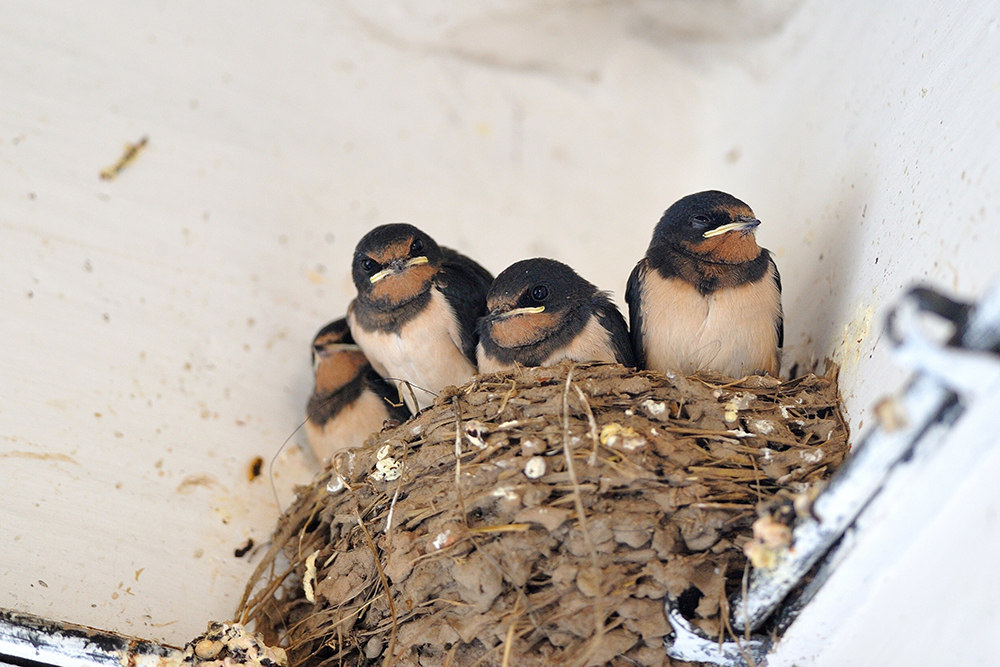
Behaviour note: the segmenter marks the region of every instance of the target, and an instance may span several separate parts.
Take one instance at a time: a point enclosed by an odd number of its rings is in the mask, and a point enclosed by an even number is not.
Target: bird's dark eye
[[[711,221],[707,215],[701,214],[692,215],[689,221],[692,226],[704,226],[708,225]]]
[[[533,287],[530,293],[531,299],[537,302],[541,302],[545,300],[548,296],[549,292],[548,288],[544,285],[538,285]]]
[[[361,268],[366,272],[370,273],[376,268],[376,264],[373,260],[369,258],[364,258],[360,263]]]
[[[411,244],[410,250],[411,254],[415,254],[421,252],[423,249],[423,245],[421,239],[415,239]]]

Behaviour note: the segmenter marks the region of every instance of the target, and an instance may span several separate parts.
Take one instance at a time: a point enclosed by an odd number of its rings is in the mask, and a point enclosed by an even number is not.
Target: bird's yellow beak
[[[534,307],[529,307],[517,308],[507,312],[498,315],[499,318],[508,318],[521,315],[534,314],[544,312],[545,308],[544,306],[538,306]]]
[[[374,284],[384,278],[397,272],[395,268],[388,268],[380,271],[369,278],[370,282]]]
[[[426,256],[418,256],[409,260],[405,263],[404,268],[408,268],[420,265],[427,264],[429,260]]]
[[[329,344],[324,346],[325,351],[326,350],[337,352],[360,352],[361,350],[359,345],[351,343],[337,343],[335,344]]]
[[[734,231],[740,231],[747,233],[751,231],[760,225],[760,221],[753,218],[746,218],[704,232],[703,238],[710,238],[722,235]]]
[[[374,284],[386,277],[393,274],[398,273],[408,268],[420,265],[427,264],[429,260],[426,256],[419,256],[411,259],[406,262],[399,268],[391,266],[373,275],[369,278],[370,282]]]

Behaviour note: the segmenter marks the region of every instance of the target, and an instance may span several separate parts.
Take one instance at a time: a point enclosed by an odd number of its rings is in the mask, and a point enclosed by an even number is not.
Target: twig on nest
[[[524,611],[521,607],[523,599],[522,595],[519,595],[515,602],[515,606],[511,614],[512,618],[505,637],[504,646],[504,650],[501,667],[509,667],[510,663],[511,652],[517,624]]]
[[[511,386],[508,392],[504,396],[499,406],[495,417],[499,417],[500,414],[502,414],[508,403],[508,402],[513,395],[516,389],[517,384],[515,379],[511,378]]]
[[[461,458],[462,454],[461,447],[462,439],[461,416],[461,408],[459,399],[456,395],[453,402],[455,413],[455,440],[454,445],[455,467],[455,490],[457,497],[463,523],[468,528],[468,518],[461,489]]]
[[[749,667],[757,667],[755,660],[743,647],[743,642],[739,636],[735,634],[730,622],[730,606],[727,598],[723,597],[720,602],[720,616],[724,625],[720,629],[719,643],[720,649],[723,643],[725,633],[728,632],[735,640],[741,656]],[[750,642],[749,630],[744,640]],[[745,578],[748,570],[745,570],[744,579],[744,584],[746,580]],[[750,566],[748,561],[747,566]]]
[[[590,405],[583,390],[578,386],[574,384],[574,388],[583,406],[588,419],[588,423],[593,446],[593,448],[588,462],[590,466],[596,466],[597,463],[598,449],[600,442],[600,438],[595,419]]]
[[[389,609],[392,620],[392,626],[390,638],[383,662],[383,667],[388,667],[396,662],[394,655],[398,626],[398,621],[389,583],[382,566],[378,552],[370,534],[364,524],[360,512],[356,509],[357,522],[371,551],[380,580],[384,588]]]
[[[572,385],[572,377],[575,365],[568,370],[562,399],[563,421],[563,453],[566,463],[568,474],[573,487],[574,504],[580,525],[590,556],[591,565],[596,573],[600,572],[596,549],[589,532],[578,479],[576,475],[570,444],[569,411],[569,392]],[[600,608],[596,602],[593,606],[595,629],[595,634],[583,655],[579,657],[578,662],[581,666],[585,665],[601,643],[605,631],[604,622]],[[604,585],[600,586],[601,599],[604,594]]]

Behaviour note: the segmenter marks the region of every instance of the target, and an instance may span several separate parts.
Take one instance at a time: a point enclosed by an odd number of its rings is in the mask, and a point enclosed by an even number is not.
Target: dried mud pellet
[[[365,655],[368,660],[374,660],[382,654],[383,644],[381,637],[377,636],[372,636],[365,645]]]

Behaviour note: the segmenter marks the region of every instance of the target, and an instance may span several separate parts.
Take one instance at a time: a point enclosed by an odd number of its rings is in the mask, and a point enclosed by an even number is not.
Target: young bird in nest
[[[439,246],[431,237],[409,224],[396,223],[378,226],[362,238],[355,251],[351,273],[359,294],[349,306],[348,319],[352,334],[379,374],[393,381],[409,383],[401,392],[413,412],[432,404],[435,394],[446,386],[463,384],[475,374],[475,323],[485,312],[485,302],[492,275],[477,263],[453,250]]]
[[[778,375],[783,335],[780,274],[769,251],[758,246],[754,234],[760,222],[746,203],[720,191],[708,191],[686,196],[668,208],[654,230],[646,255],[636,266],[629,279],[625,298],[629,305],[631,332],[640,368],[687,373],[710,369],[737,378],[750,374]]]
[[[480,321],[477,357],[480,372],[489,373],[512,369],[516,364],[522,366],[542,366],[553,365],[564,359],[579,361],[607,361],[635,367],[634,356],[625,320],[608,295],[578,275],[568,266],[552,259],[536,258],[517,262],[501,272],[491,286],[487,299],[488,314]]]
[[[409,411],[399,403],[398,392],[377,374],[352,338],[346,320],[342,318],[328,324],[317,333],[312,343],[312,356],[315,379],[315,388],[308,402],[305,429],[308,441],[319,460],[328,460],[336,451],[361,446],[371,433],[379,431],[387,420],[404,421],[409,418]]]

